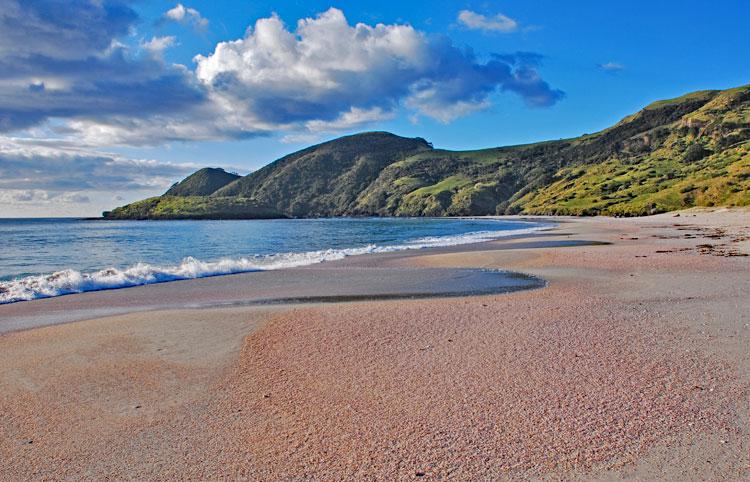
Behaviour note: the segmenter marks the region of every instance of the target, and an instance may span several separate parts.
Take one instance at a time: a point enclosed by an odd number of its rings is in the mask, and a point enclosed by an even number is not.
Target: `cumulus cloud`
[[[408,86],[430,68],[433,61],[426,38],[410,26],[380,24],[374,27],[363,24],[350,26],[340,10],[331,9],[317,17],[299,20],[296,31],[289,31],[278,16],[258,20],[243,39],[219,43],[212,55],[196,57],[196,76],[211,92],[217,102],[242,111],[240,118],[280,125],[311,121],[331,121],[354,107],[367,110],[377,107],[386,110],[394,108],[397,100],[408,93]]]
[[[277,15],[257,20],[241,39],[218,43],[211,54],[195,56],[195,69],[165,63],[160,53],[177,41],[172,37],[154,37],[132,50],[117,40],[132,30],[137,18],[134,10],[115,0],[30,0],[22,4],[15,0],[0,0],[7,8],[0,22],[11,30],[0,41],[0,95],[0,132],[45,128],[59,136],[91,146],[152,145],[181,140],[236,139],[286,132],[295,135],[351,129],[392,118],[401,108],[445,122],[490,106],[492,93],[505,91],[517,94],[530,106],[550,106],[563,97],[562,92],[553,88],[539,76],[539,59],[527,53],[481,59],[469,50],[456,48],[447,37],[428,35],[406,24],[349,24],[342,11],[332,8],[312,18],[300,19],[292,30]],[[179,4],[164,15],[171,20],[194,23],[203,17],[195,10]],[[34,39],[14,51],[12,43],[22,44],[22,34]],[[56,35],[69,41],[77,50],[54,40]],[[49,14],[60,9],[60,17]]]
[[[489,17],[470,10],[461,10],[458,15],[458,22],[469,29],[480,30],[491,32],[509,33],[518,30],[518,22],[515,20],[503,14],[497,14]]]
[[[519,61],[520,58],[496,57],[482,63],[471,51],[457,49],[446,37],[426,35],[409,25],[350,25],[341,10],[332,8],[316,17],[299,20],[294,31],[289,30],[277,15],[258,20],[242,39],[220,43],[211,55],[195,57],[197,78],[210,92],[209,96],[218,104],[225,105],[249,126],[259,123],[281,126],[296,126],[302,123],[312,129],[349,124],[363,113],[377,113],[377,117],[388,116],[401,103],[427,116],[446,121],[489,105],[488,96],[496,90],[513,91],[532,105],[550,105],[562,97],[562,92],[551,89],[540,77],[536,69],[538,62]]]
[[[189,24],[198,29],[204,29],[208,27],[209,21],[201,15],[199,11],[193,8],[186,7],[179,2],[176,6],[164,13],[164,19],[174,21],[185,25]]]
[[[610,62],[603,63],[598,65],[601,70],[612,73],[623,71],[626,67],[622,64],[617,62],[610,61]]]
[[[118,1],[60,0],[26,0],[22,3],[15,0],[0,0],[0,127],[0,132],[29,128],[40,124],[51,118],[107,119],[111,116],[143,117],[160,114],[180,112],[204,101],[205,92],[195,84],[192,73],[183,68],[167,65],[152,56],[138,57],[116,39],[127,34],[137,19],[136,12]],[[158,41],[150,45],[157,48]]]

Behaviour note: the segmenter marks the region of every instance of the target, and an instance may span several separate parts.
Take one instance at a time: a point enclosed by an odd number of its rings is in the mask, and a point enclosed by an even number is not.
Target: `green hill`
[[[213,196],[240,196],[256,200],[290,216],[300,217],[333,216],[349,214],[355,209],[357,198],[379,175],[385,168],[394,162],[406,159],[418,153],[431,150],[431,146],[422,138],[409,139],[383,132],[371,132],[341,138],[311,147],[284,157],[241,179],[217,191]]]
[[[219,168],[204,168],[197,171],[181,181],[173,185],[165,194],[165,196],[206,196],[210,195],[221,188],[240,178],[238,174],[229,173]]]
[[[499,214],[643,215],[696,206],[750,205],[750,85],[723,91],[700,91],[670,100],[656,102],[603,131],[571,139],[472,151],[451,151],[434,149],[423,138],[409,139],[382,132],[365,133],[333,140],[284,157],[213,192],[206,199],[201,217],[224,217],[224,203],[234,199],[235,217],[242,217],[236,206],[245,204],[247,217],[257,217],[256,210],[281,216],[302,217],[353,215],[405,216],[442,216]],[[161,203],[174,204],[173,195],[146,201],[154,204],[144,211],[125,206],[104,215],[111,218],[149,218],[158,213],[160,217],[194,217],[179,206],[163,210]]]

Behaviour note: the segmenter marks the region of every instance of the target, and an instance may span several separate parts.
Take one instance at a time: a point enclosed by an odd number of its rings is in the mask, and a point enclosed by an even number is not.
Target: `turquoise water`
[[[488,219],[401,218],[336,218],[332,219],[205,221],[94,221],[75,219],[0,219],[0,303],[11,302],[71,293],[249,271],[279,269],[323,262],[354,255],[479,242],[543,228],[542,224]]]

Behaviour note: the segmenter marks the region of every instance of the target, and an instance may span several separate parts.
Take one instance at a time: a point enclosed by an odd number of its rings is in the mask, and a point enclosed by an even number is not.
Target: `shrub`
[[[683,157],[683,160],[690,163],[699,161],[708,155],[709,151],[704,148],[700,143],[694,142],[687,148]]]

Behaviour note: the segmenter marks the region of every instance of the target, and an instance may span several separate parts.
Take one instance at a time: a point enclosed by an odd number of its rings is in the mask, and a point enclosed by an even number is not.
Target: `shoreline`
[[[94,291],[0,305],[0,335],[25,330],[110,316],[179,309],[205,310],[215,308],[250,306],[292,306],[306,304],[491,295],[544,287],[547,283],[539,278],[509,271],[445,268],[380,268],[367,265],[384,258],[380,257],[349,264],[335,261],[303,267],[215,276],[150,284],[126,288]],[[384,259],[408,259],[409,256],[392,256]]]
[[[7,436],[0,440],[0,479],[57,477],[287,479],[292,478],[461,479],[740,479],[750,475],[750,408],[747,403],[750,388],[750,302],[746,296],[750,285],[750,241],[750,210],[693,211],[643,218],[554,218],[559,227],[536,236],[430,250],[355,257],[297,270],[337,278],[343,273],[383,271],[388,274],[425,270],[503,269],[547,280],[546,288],[466,297],[279,305],[210,307],[137,312],[0,334],[0,426]],[[95,295],[146,292],[138,287],[37,300],[43,302]],[[147,286],[192,285],[211,279],[226,280],[235,275]],[[374,286],[377,280],[365,278],[348,289]]]
[[[480,244],[484,242],[536,233],[553,228],[556,224],[522,218],[510,221],[519,225],[514,229],[506,229],[468,232],[461,234],[419,238],[403,240],[398,244],[378,245],[374,243],[355,247],[344,247],[297,252],[282,252],[259,255],[224,257],[207,262],[187,255],[178,264],[164,265],[149,263],[138,263],[118,268],[113,267],[79,271],[75,268],[60,268],[55,272],[20,277],[0,282],[0,306],[85,293],[122,289],[173,282],[251,273],[293,269],[326,264],[361,255],[422,251],[428,249]],[[501,220],[497,217],[487,217],[484,221]],[[464,217],[463,220],[483,220],[475,217]],[[58,294],[49,294],[55,288]]]

